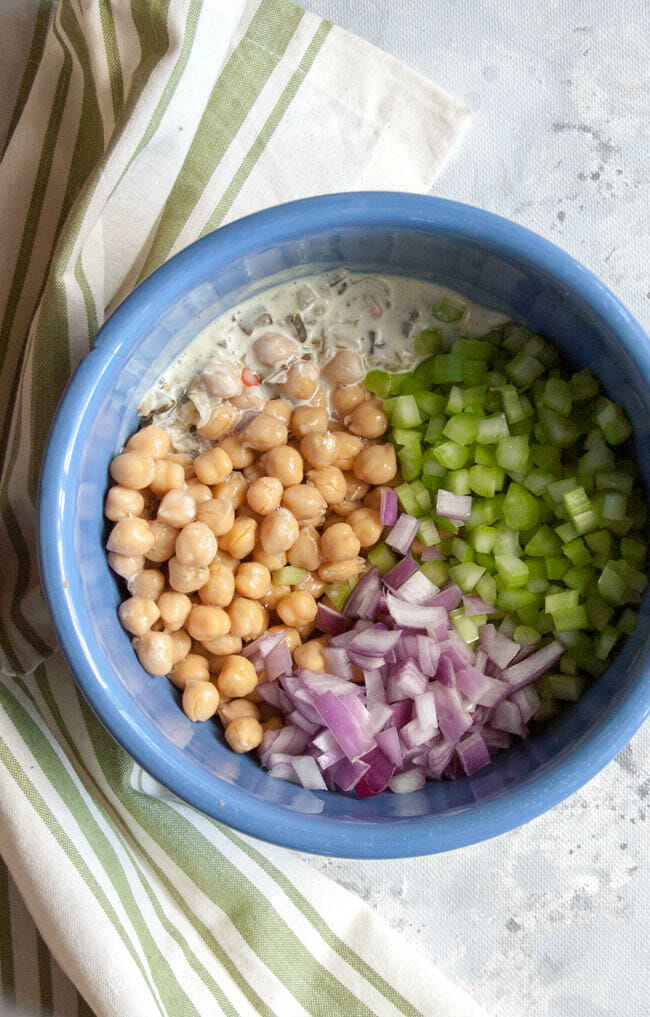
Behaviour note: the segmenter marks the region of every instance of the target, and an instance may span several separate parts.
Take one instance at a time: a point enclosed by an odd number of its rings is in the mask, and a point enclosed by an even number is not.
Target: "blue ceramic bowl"
[[[411,276],[443,283],[488,306],[506,311],[532,328],[555,338],[576,365],[590,367],[627,411],[635,430],[636,452],[646,483],[650,480],[650,345],[639,325],[601,282],[557,247],[513,223],[472,207],[433,198],[393,193],[358,193],[319,197],[280,206],[228,225],[187,248],[142,283],[102,327],[95,348],[75,372],[59,407],[47,447],[40,489],[40,554],[44,586],[63,650],[87,699],[110,732],[148,772],[196,808],[246,833],[305,851],[351,857],[397,857],[444,851],[493,837],[542,813],[588,781],[623,747],[650,712],[649,599],[644,600],[640,625],[608,670],[566,715],[518,746],[497,756],[487,770],[455,782],[429,782],[425,789],[401,797],[388,793],[362,801],[340,794],[311,792],[267,776],[252,757],[235,755],[224,746],[215,723],[192,725],[179,708],[177,692],[167,680],[148,676],[140,667],[115,612],[121,595],[104,555],[102,507],[107,487],[109,462],[138,424],[136,409],[144,392],[204,324],[228,308],[282,280],[344,265],[358,270]]]

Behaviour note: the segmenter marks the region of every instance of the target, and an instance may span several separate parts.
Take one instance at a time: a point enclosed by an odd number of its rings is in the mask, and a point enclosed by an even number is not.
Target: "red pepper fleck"
[[[247,386],[252,387],[259,385],[259,379],[257,374],[256,374],[248,368],[243,368],[241,377],[243,384]]]

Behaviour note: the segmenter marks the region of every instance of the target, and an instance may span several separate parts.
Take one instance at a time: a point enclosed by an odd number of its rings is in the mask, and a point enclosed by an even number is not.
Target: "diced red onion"
[[[535,689],[530,686],[525,686],[512,694],[510,698],[519,708],[523,723],[527,724],[539,708],[541,704],[541,700]]]
[[[347,680],[351,680],[354,675],[353,666],[346,647],[333,647],[331,644],[324,647],[322,651],[323,657],[325,664],[329,671],[338,675]]]
[[[396,523],[398,514],[398,497],[396,493],[393,489],[383,488],[381,492],[380,503],[380,522],[382,526],[392,526]]]
[[[413,710],[413,702],[409,699],[394,702],[390,704],[393,712],[394,720],[394,726],[399,730],[411,719]]]
[[[322,632],[331,635],[336,635],[344,632],[347,624],[346,617],[340,612],[335,610],[319,601],[317,607],[317,627]]]
[[[324,723],[331,731],[348,758],[352,762],[356,761],[375,747],[375,740],[370,736],[350,709],[351,703],[346,695],[338,697],[328,691],[316,697],[315,706]]]
[[[490,763],[490,757],[488,749],[480,733],[478,732],[471,732],[462,739],[458,744],[456,748],[457,757],[465,773],[469,776]]]
[[[510,747],[511,740],[508,733],[487,725],[482,728],[481,734],[484,740],[489,749],[501,749]]]
[[[462,597],[466,616],[470,616],[490,614],[494,612],[494,607],[486,603],[481,597],[474,595],[465,595]]]
[[[395,524],[385,538],[385,543],[400,554],[405,555],[408,553],[420,527],[420,523],[417,518],[406,513],[402,513]]]
[[[386,689],[383,676],[380,670],[366,670],[364,673],[364,682],[366,690],[366,696],[368,707],[376,703],[386,703]]]
[[[480,626],[479,637],[480,644],[492,661],[501,669],[505,669],[519,651],[520,646],[503,633],[498,631],[490,623]]]
[[[399,587],[397,591],[400,598],[412,604],[419,604],[417,605],[429,604],[434,597],[439,593],[439,588],[434,584],[418,569]]]
[[[245,657],[250,658],[259,653],[264,659],[284,638],[288,629],[284,628],[281,632],[271,633],[265,632],[259,637],[242,648],[241,655]]]
[[[332,776],[337,786],[344,791],[351,791],[362,777],[370,768],[368,763],[361,761],[352,762],[346,758],[335,765],[332,769]]]
[[[394,774],[388,785],[391,791],[396,794],[405,794],[419,790],[425,786],[426,778],[424,771],[415,767],[410,770]]]
[[[299,782],[304,788],[312,790],[327,790],[327,786],[315,759],[311,756],[307,755],[302,755],[293,757],[292,764],[295,774]]]
[[[392,590],[397,591],[419,570],[419,565],[413,558],[406,556],[397,563],[383,578],[384,584]]]
[[[387,689],[388,702],[394,703],[407,698],[413,699],[427,690],[428,681],[414,660],[407,660],[396,667],[389,679]]]
[[[470,702],[489,707],[495,706],[503,698],[504,686],[503,682],[487,676],[474,667],[468,664],[456,673],[456,686]]]
[[[503,677],[510,687],[510,694],[537,679],[558,661],[564,651],[563,644],[555,640],[524,660],[504,670]]]
[[[270,768],[268,772],[270,777],[282,779],[295,783],[297,780],[293,766],[288,763],[280,763]]]
[[[440,648],[431,636],[417,635],[417,652],[420,669],[426,676],[431,677],[435,676],[437,671],[440,655]]]
[[[440,607],[449,612],[456,609],[462,601],[462,591],[457,585],[450,583],[443,588],[432,600],[430,606]]]
[[[435,560],[444,560],[444,556],[440,550],[435,546],[430,546],[423,549],[420,557],[423,562]]]
[[[348,645],[346,651],[351,657],[354,652],[357,656],[368,659],[375,658],[382,658],[398,644],[401,638],[401,632],[397,630],[380,630],[376,628],[371,628],[358,633]]]
[[[278,684],[274,682],[263,682],[258,685],[256,690],[265,702],[275,707],[280,708],[280,692],[281,690]]]
[[[437,718],[434,694],[429,690],[415,697],[414,703],[415,709],[415,715],[421,727],[437,727]]]
[[[436,504],[436,512],[438,516],[465,521],[470,517],[473,498],[469,495],[457,495],[444,489],[439,489],[437,493]]]
[[[488,659],[487,654],[484,650],[480,649],[475,652],[475,666],[479,671],[483,671]]]
[[[286,720],[305,731],[308,735],[313,736],[321,729],[318,723],[309,721],[304,717],[300,711],[296,709],[286,715]]]
[[[376,569],[372,568],[363,575],[346,600],[343,609],[343,614],[347,617],[356,617],[374,620],[380,602],[382,590],[381,577]]]
[[[509,700],[504,700],[496,707],[493,718],[493,726],[500,730],[523,737],[527,735],[527,730],[521,717],[521,714],[517,705]]]
[[[387,786],[395,771],[395,766],[378,747],[364,757],[364,763],[369,763],[369,768],[355,785],[355,793],[359,798],[372,796],[381,793]]]
[[[455,742],[449,741],[444,736],[438,736],[433,742],[429,751],[427,764],[430,772],[433,777],[440,778],[455,753]]]
[[[390,727],[378,732],[375,737],[379,748],[394,765],[399,768],[402,764],[402,751],[398,732],[395,727]]]
[[[376,703],[368,706],[368,713],[370,717],[367,727],[368,733],[374,737],[392,721],[393,715],[391,708],[387,703]]]
[[[455,687],[455,670],[450,656],[442,652],[438,664],[436,675],[438,682],[447,687]]]
[[[407,750],[409,750],[430,743],[437,730],[436,725],[422,726],[417,719],[413,719],[400,730],[400,739]]]
[[[438,725],[443,736],[451,742],[457,742],[460,738],[471,725],[472,721],[471,715],[466,711],[461,702],[460,695],[456,689],[446,687],[438,682],[432,684],[438,719]]]
[[[264,658],[264,667],[268,681],[274,681],[281,676],[291,673],[293,665],[290,649],[285,639],[280,640]]]
[[[437,607],[408,604],[389,592],[386,597],[389,613],[396,624],[404,628],[428,630],[448,622],[447,613],[444,608]]]

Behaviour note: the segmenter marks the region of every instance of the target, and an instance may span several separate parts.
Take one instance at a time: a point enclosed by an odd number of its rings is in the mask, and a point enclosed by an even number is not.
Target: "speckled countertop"
[[[468,102],[475,114],[460,151],[438,180],[434,193],[481,206],[520,222],[559,244],[602,278],[650,331],[650,3],[632,0],[621,7],[593,0],[500,3],[494,0],[307,0],[305,6],[374,42]],[[650,729],[647,725],[613,763],[580,792],[528,825],[487,843],[442,855],[404,861],[364,862],[307,857],[307,861],[366,899],[386,920],[474,995],[494,1017],[648,1017],[650,1011]]]

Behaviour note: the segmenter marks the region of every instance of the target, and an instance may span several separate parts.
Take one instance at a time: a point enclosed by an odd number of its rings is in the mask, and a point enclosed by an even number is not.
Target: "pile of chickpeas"
[[[200,722],[219,715],[230,748],[244,753],[260,745],[265,730],[282,727],[282,716],[262,700],[257,685],[267,680],[242,653],[243,646],[266,632],[283,632],[296,666],[323,673],[326,637],[316,635],[317,602],[329,585],[348,580],[367,569],[365,553],[383,534],[378,511],[382,486],[396,483],[397,469],[394,447],[381,441],[388,425],[380,403],[362,386],[363,366],[355,352],[340,349],[320,372],[312,361],[294,359],[287,369],[281,397],[265,401],[261,385],[250,386],[257,413],[242,426],[242,411],[252,403],[245,389],[231,402],[224,398],[198,433],[214,445],[194,457],[172,451],[168,434],[154,423],[132,434],[123,452],[112,460],[105,515],[113,524],[106,546],[110,567],[125,580],[129,596],[119,606],[119,616],[143,668],[151,675],[166,676],[182,693],[182,707],[189,719]],[[297,355],[290,338],[271,332],[255,342],[257,360],[274,369]],[[303,571],[295,585],[281,582],[286,565]],[[212,385],[218,388],[220,381],[212,370]],[[231,382],[223,376],[222,389]]]

